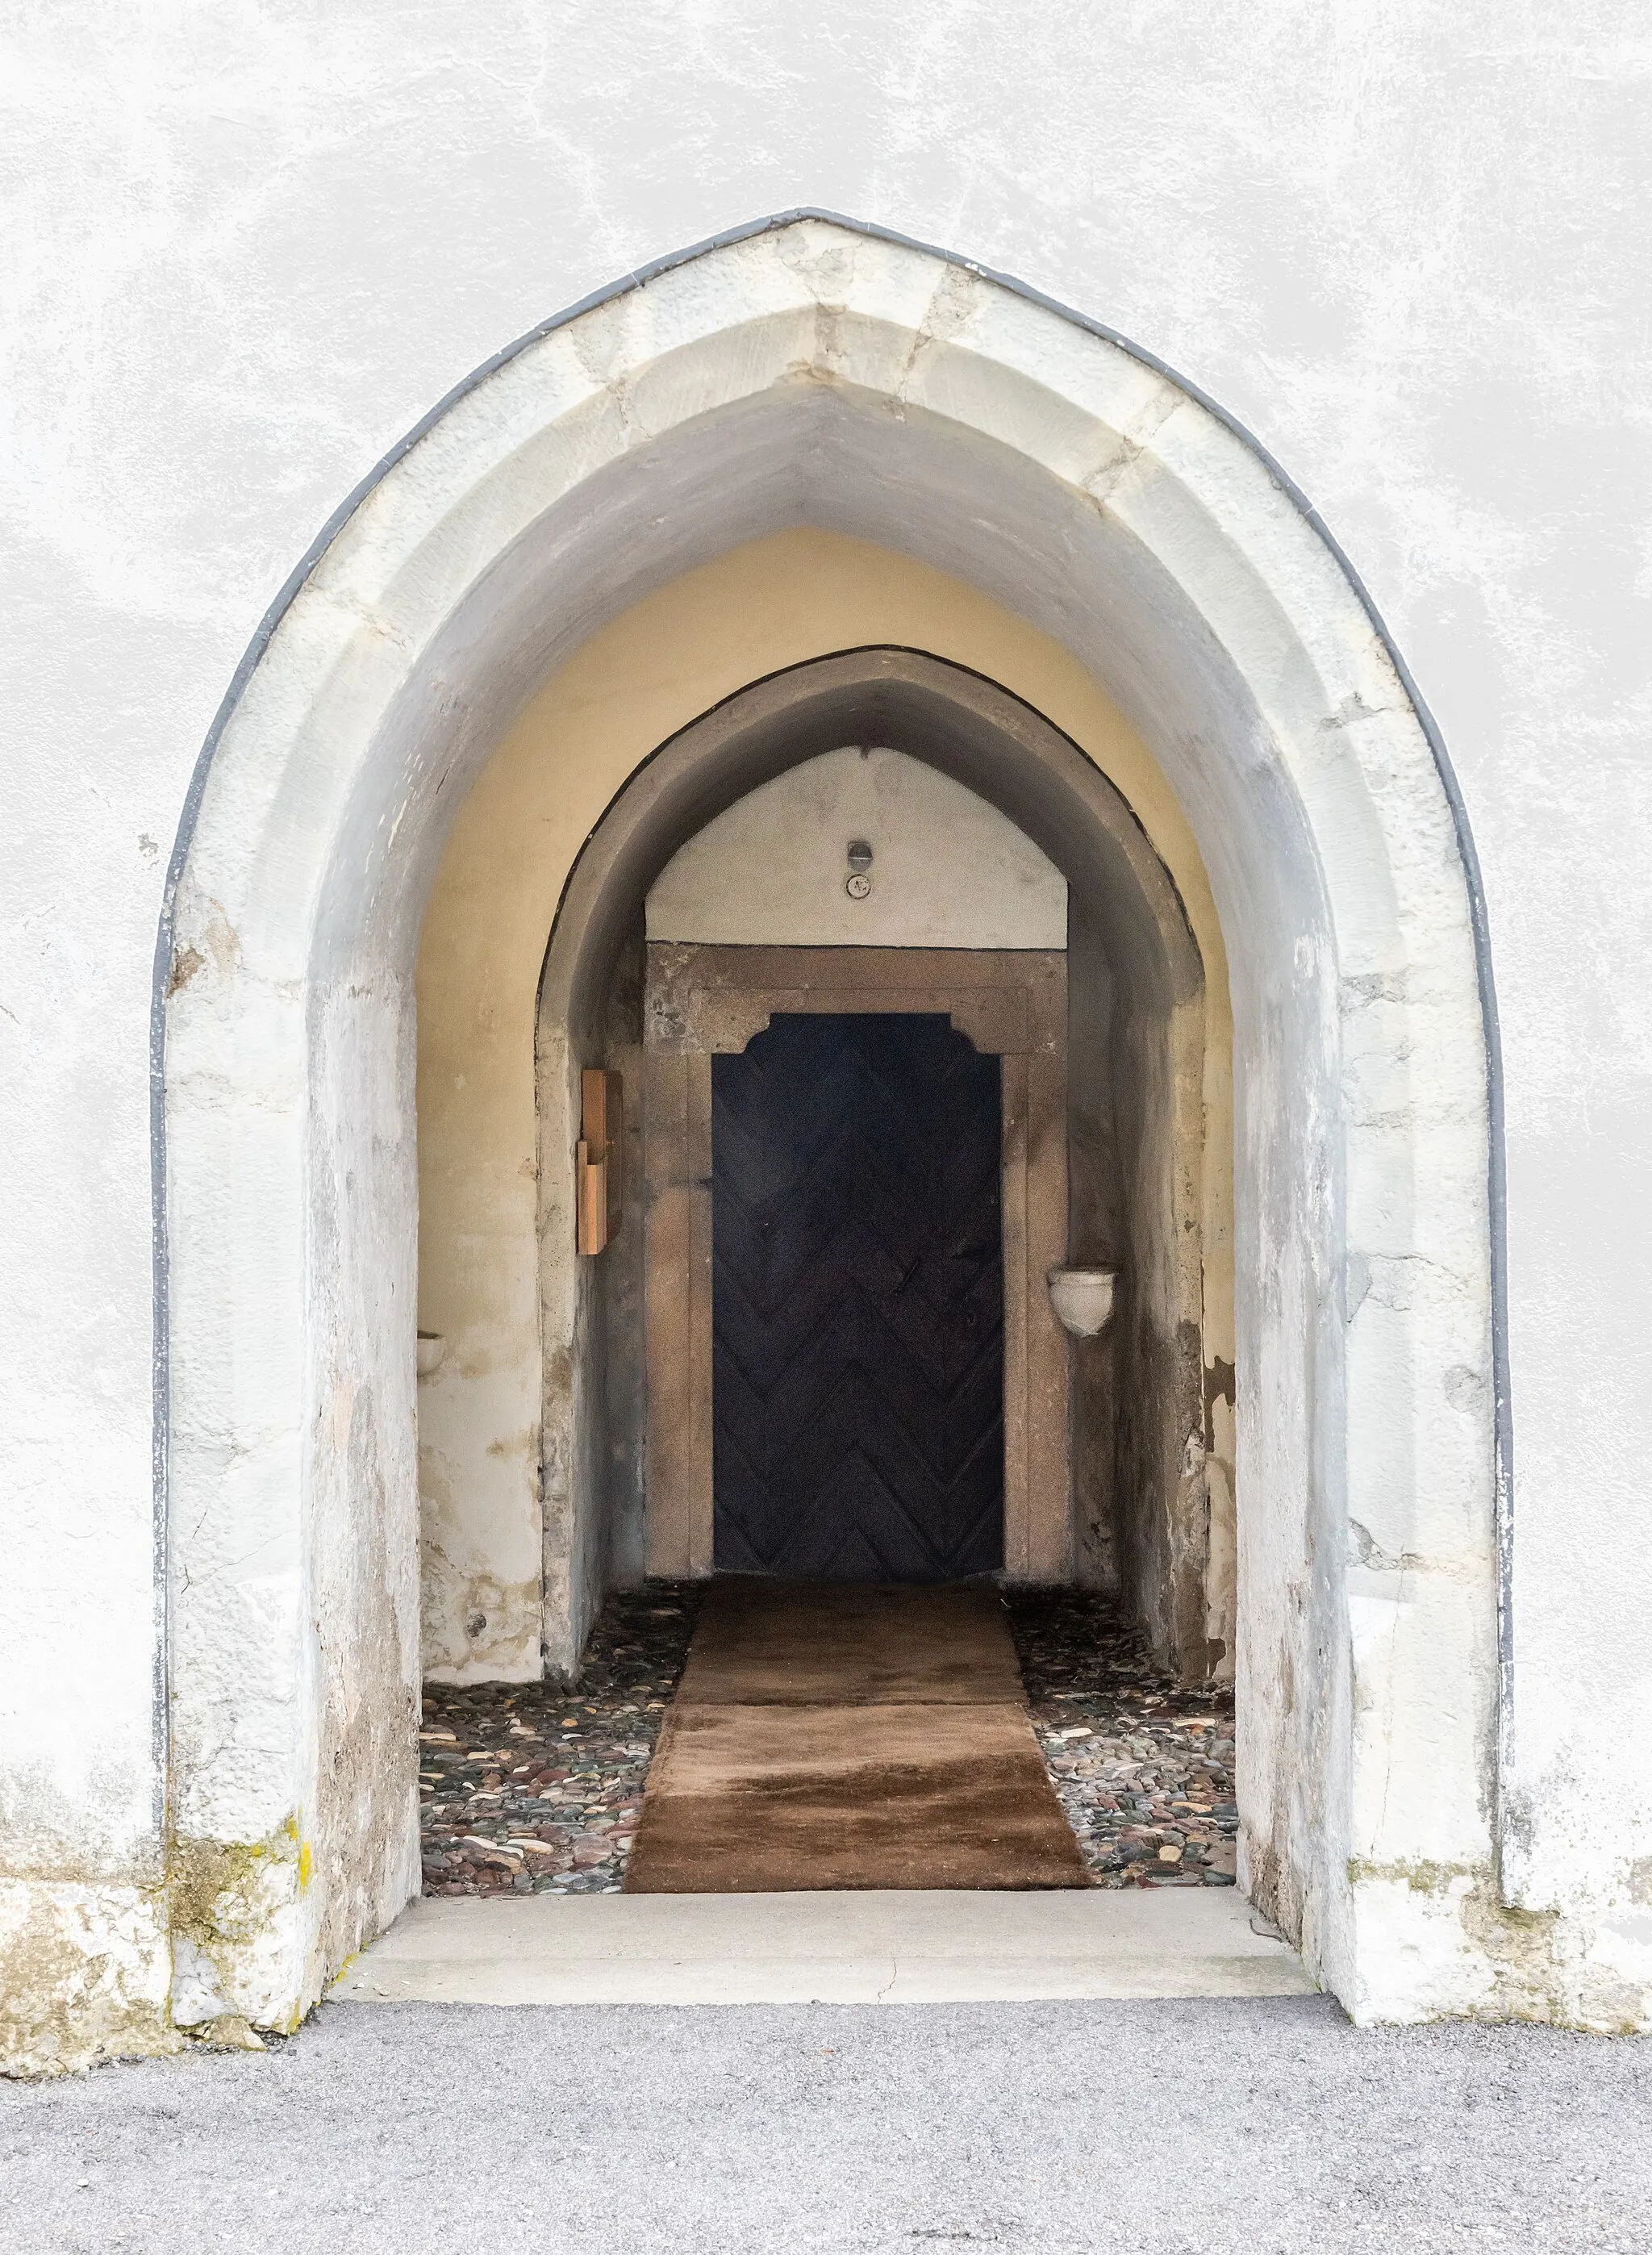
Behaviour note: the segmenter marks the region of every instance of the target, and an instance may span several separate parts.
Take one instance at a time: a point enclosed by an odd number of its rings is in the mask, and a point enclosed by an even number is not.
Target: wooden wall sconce
[[[623,1098],[621,1075],[600,1069],[585,1069],[582,1073],[581,1135],[577,1146],[577,1249],[580,1255],[599,1255],[618,1230],[621,1220]]]

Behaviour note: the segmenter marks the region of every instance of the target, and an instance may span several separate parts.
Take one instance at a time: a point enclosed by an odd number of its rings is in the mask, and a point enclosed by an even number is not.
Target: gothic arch
[[[703,248],[536,330],[460,387],[344,507],[260,631],[202,757],[175,854],[158,980],[158,1452],[162,1552],[170,1559],[172,1800],[179,1848],[249,1846],[213,1917],[179,1941],[180,2017],[216,2008],[289,2022],[414,1886],[412,1723],[417,1692],[413,1394],[412,966],[424,903],[451,811],[528,690],[594,627],[691,565],[770,529],[809,522],[906,551],[980,587],[1066,644],[1130,712],[1179,794],[1209,868],[1229,957],[1236,1029],[1242,1724],[1249,1875],[1324,1979],[1362,2018],[1473,2008],[1493,1982],[1473,1912],[1494,1898],[1499,1598],[1491,1020],[1470,849],[1442,757],[1355,580],[1301,497],[1213,407],[1145,355],[1026,292],[930,250],[819,215],[794,214]]]
[[[570,1564],[546,1591],[547,1651],[573,1659],[598,1606],[616,1437],[584,1380],[592,1323],[605,1332],[604,1361],[640,1327],[640,1247],[626,1247],[615,1308],[609,1263],[598,1274],[572,1254],[564,1156],[578,1137],[578,1068],[605,1056],[604,1001],[624,943],[640,924],[646,889],[678,847],[737,797],[813,753],[848,742],[892,746],[953,776],[1014,821],[1067,877],[1074,911],[1107,963],[1106,1029],[1096,1038],[1130,1059],[1120,1101],[1123,1276],[1119,1373],[1104,1388],[1119,1394],[1136,1483],[1158,1507],[1128,1515],[1124,1584],[1165,1663],[1196,1682],[1212,1664],[1205,1637],[1206,1498],[1202,1457],[1206,1182],[1206,973],[1183,901],[1133,808],[1080,747],[1029,705],[987,678],[922,651],[886,646],[842,650],[755,681],[683,727],[632,772],[582,847],[559,900],[539,987],[536,1046],[542,1217],[539,1240],[543,1460],[563,1469],[556,1549]],[[1092,1257],[1068,1246],[1069,1223],[1063,1196],[1054,1259]],[[1082,1568],[1049,1555],[1032,1579],[1059,1579]],[[1074,1018],[1095,1000],[1081,970]],[[1059,1413],[1065,1468],[1068,1415]]]

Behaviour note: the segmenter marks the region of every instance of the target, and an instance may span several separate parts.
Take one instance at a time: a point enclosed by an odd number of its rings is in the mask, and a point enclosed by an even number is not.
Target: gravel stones
[[[661,1583],[607,1599],[573,1690],[542,1684],[425,1686],[420,1786],[426,1893],[444,1894],[618,1892],[639,1816],[643,1788],[661,1722],[677,1684],[705,1584]],[[1230,1684],[1182,1690],[1151,1661],[1143,1638],[1104,1598],[1073,1591],[1006,1589],[1004,1602],[1046,1764],[1096,1883],[1105,1886],[1226,1886],[1234,1884],[1233,1695]],[[947,1728],[948,1709],[936,1708],[936,1730]]]
[[[425,1685],[420,1741],[420,1792],[425,1893],[435,1894],[617,1893],[638,1819],[643,1785],[657,1733],[685,1659],[701,1593],[700,1585],[658,1584],[609,1597],[591,1640],[578,1684],[572,1690],[550,1684]]]
[[[1144,1636],[1106,1598],[1074,1591],[1010,1588],[1003,1592],[1034,1721],[1049,1772],[1096,1883],[1102,1886],[1233,1886],[1238,1812],[1234,1799],[1234,1711],[1231,1683],[1182,1689],[1152,1661]]]

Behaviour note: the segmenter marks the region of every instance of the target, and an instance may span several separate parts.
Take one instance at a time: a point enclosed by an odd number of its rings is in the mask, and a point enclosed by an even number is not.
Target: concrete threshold
[[[1235,1889],[1091,1890],[1035,1892],[879,1891],[420,1899],[347,1967],[329,1992],[337,2000],[367,2003],[417,2001],[497,2005],[673,2005],[914,2003],[1307,1994],[1315,1987],[1298,1957]]]

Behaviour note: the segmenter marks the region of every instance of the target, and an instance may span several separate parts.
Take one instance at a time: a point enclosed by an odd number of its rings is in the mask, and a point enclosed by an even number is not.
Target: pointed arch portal
[[[179,2018],[229,2011],[287,2025],[416,1889],[418,1644],[412,974],[425,902],[455,808],[523,701],[570,650],[654,588],[761,535],[805,524],[880,544],[970,582],[1066,647],[1134,720],[1174,790],[1208,867],[1227,955],[1233,1015],[1241,1874],[1360,2019],[1488,2008],[1494,1998],[1500,1626],[1494,1025],[1470,845],[1443,755],[1361,589],[1312,511],[1244,434],[1148,355],[997,277],[879,231],[802,213],[723,237],[548,322],[475,373],[353,495],[285,589],[242,667],[200,762],[176,850],[157,968],[158,1507],[169,1631],[164,1695],[175,1854],[232,1851],[217,1908],[175,1942]],[[993,796],[1032,804],[1032,769]]]

